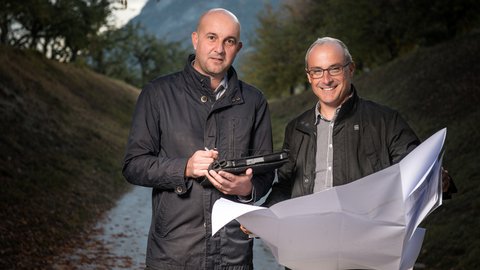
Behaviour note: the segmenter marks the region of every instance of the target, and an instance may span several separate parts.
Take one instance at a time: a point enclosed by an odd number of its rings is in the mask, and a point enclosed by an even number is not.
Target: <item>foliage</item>
[[[58,0],[54,1],[36,0],[17,1],[9,0],[3,0],[5,6],[0,12],[0,43],[22,49],[37,50],[49,58],[64,62],[76,62],[89,65],[96,71],[109,76],[123,80],[138,87],[159,75],[168,73],[178,69],[182,66],[186,58],[187,51],[176,42],[164,42],[149,34],[139,25],[129,25],[120,29],[116,29],[108,23],[108,19],[114,9],[126,7],[126,0]]]
[[[17,1],[13,0],[3,0],[3,5],[0,17],[1,42],[5,45],[9,45],[18,48],[38,50],[50,58],[60,61],[73,62],[83,49],[96,38],[97,34],[102,26],[106,25],[107,19],[111,12],[110,0],[58,0],[54,1],[36,0]]]
[[[140,87],[157,76],[171,72],[179,69],[183,66],[188,53],[186,49],[182,48],[179,42],[165,42],[146,32],[145,28],[138,24],[128,24],[120,29],[107,31],[100,34],[98,42],[90,46],[90,50],[85,59],[94,70],[98,72],[114,78],[120,79],[134,86]]]
[[[369,70],[423,46],[431,46],[478,29],[480,25],[480,2],[472,0],[441,0],[432,2],[427,0],[359,0],[355,1],[345,0],[291,0],[285,2],[282,8],[274,11],[270,10],[261,18],[257,33],[258,38],[252,44],[256,50],[249,56],[249,60],[245,66],[245,79],[260,87],[271,98],[285,96],[293,93],[292,89],[305,83],[306,77],[303,73],[305,52],[317,37],[328,36],[339,38],[347,44],[359,70]]]
[[[255,50],[246,56],[245,64],[241,66],[242,74],[245,74],[244,78],[264,91],[269,98],[278,98],[292,94],[297,87],[303,87],[303,82],[306,78],[303,70],[305,50],[303,40],[308,40],[312,39],[312,33],[306,30],[309,26],[302,23],[304,20],[301,10],[302,4],[294,6],[285,5],[283,9],[274,9],[268,6],[263,14],[258,16],[259,26],[256,31],[256,37],[250,42]]]

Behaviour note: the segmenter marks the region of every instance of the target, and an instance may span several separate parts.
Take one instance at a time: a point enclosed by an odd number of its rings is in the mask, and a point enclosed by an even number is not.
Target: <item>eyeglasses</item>
[[[318,79],[323,77],[325,71],[327,71],[330,76],[337,76],[341,74],[343,72],[344,68],[348,66],[351,62],[349,62],[344,65],[343,66],[339,65],[332,66],[326,69],[323,69],[319,67],[317,67],[310,69],[306,69],[306,71],[310,76],[310,77],[314,79]]]

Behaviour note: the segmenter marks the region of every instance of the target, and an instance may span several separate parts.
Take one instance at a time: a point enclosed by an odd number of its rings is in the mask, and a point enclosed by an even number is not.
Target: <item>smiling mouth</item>
[[[329,87],[327,88],[323,87],[322,90],[327,91],[331,91],[336,87]]]

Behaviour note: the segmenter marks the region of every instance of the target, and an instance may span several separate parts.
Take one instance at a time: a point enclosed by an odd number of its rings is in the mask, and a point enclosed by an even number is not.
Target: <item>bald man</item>
[[[240,38],[240,24],[235,15],[224,9],[211,9],[201,16],[196,30],[191,37],[195,54],[189,56],[185,67],[182,71],[154,79],[144,87],[138,99],[134,113],[124,161],[123,174],[129,183],[152,188],[152,219],[148,240],[146,263],[148,269],[253,269],[252,256],[252,240],[240,230],[238,222],[234,221],[212,236],[211,231],[211,213],[214,202],[222,197],[239,202],[248,203],[253,202],[265,195],[273,182],[274,172],[253,175],[251,169],[247,169],[243,174],[237,175],[222,171],[208,171],[208,166],[216,159],[230,159],[273,152],[270,116],[266,100],[259,90],[238,79],[232,64],[242,45]]]

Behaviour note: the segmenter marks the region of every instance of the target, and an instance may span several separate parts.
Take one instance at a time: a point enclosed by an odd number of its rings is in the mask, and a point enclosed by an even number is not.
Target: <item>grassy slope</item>
[[[82,69],[45,60],[35,54],[15,51],[0,46],[0,152],[0,221],[0,269],[23,269],[44,268],[48,257],[58,252],[58,248],[70,241],[101,213],[110,206],[127,187],[120,174],[121,160],[131,114],[137,91],[123,84]],[[460,193],[428,217],[424,225],[428,230],[419,261],[425,264],[427,269],[478,269],[480,253],[479,233],[476,227],[479,223],[478,177],[479,127],[480,113],[477,105],[480,101],[478,84],[480,67],[476,53],[480,50],[480,36],[476,35],[428,49],[423,49],[391,63],[385,67],[357,77],[356,84],[361,95],[398,109],[423,140],[442,127],[448,127],[445,163],[457,183]],[[291,98],[271,103],[276,149],[281,147],[284,126],[289,119],[315,104],[315,97],[310,92]]]
[[[0,269],[32,269],[45,267],[49,256],[57,253],[59,248],[75,240],[100,213],[112,206],[118,196],[128,188],[121,175],[120,169],[131,116],[138,90],[81,68],[46,60],[35,53],[11,50],[10,48],[0,47],[0,184]]]
[[[425,264],[426,269],[480,269],[480,232],[477,227],[480,222],[479,176],[480,130],[480,69],[478,52],[480,52],[480,34],[476,34],[430,48],[420,49],[377,70],[358,76],[355,83],[360,95],[392,107],[400,111],[421,138],[425,139],[439,129],[447,127],[446,151],[444,158],[444,164],[452,175],[459,190],[451,201],[445,201],[443,205],[428,217],[422,225],[427,228],[427,233],[418,262]],[[280,148],[283,137],[283,129],[286,122],[300,112],[313,106],[316,101],[314,95],[309,92],[301,95],[271,104],[273,120],[276,148]]]

